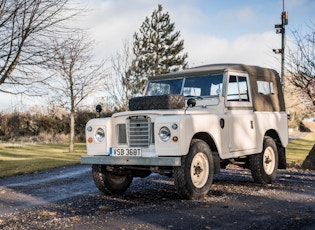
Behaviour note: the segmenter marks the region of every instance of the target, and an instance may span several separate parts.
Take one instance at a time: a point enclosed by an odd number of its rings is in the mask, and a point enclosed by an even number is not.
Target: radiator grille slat
[[[127,133],[129,145],[131,147],[147,147],[150,145],[151,123],[149,118],[145,116],[132,116],[128,118],[127,123]]]

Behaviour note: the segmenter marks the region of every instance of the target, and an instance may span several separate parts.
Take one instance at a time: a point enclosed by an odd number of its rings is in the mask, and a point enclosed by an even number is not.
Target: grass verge
[[[306,135],[306,136],[299,139],[294,140],[290,141],[286,149],[286,153],[287,163],[289,167],[300,167],[315,143],[315,133],[310,133]]]
[[[68,152],[69,146],[67,143],[61,144],[45,144],[5,143],[0,143],[0,178],[10,176],[27,173],[30,173],[38,171],[67,165],[71,165],[80,163],[80,156],[86,154],[85,143],[76,143],[75,148],[75,152],[71,153]]]
[[[76,144],[74,153],[69,153],[68,148],[69,147],[67,143],[61,144],[29,144],[21,143],[23,144],[9,143],[0,143],[0,178],[15,175],[35,172],[41,170],[76,164],[80,163],[80,157],[86,154],[86,148],[85,143],[78,143]],[[304,160],[315,143],[315,133],[311,133],[302,138],[290,141],[286,149],[288,167],[300,167]]]

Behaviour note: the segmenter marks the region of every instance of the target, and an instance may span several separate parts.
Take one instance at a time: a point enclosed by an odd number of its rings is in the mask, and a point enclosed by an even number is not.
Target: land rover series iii
[[[221,168],[233,163],[250,169],[254,182],[268,184],[275,181],[277,170],[286,168],[286,161],[285,148],[288,143],[287,117],[279,74],[271,69],[240,64],[214,64],[187,69],[173,73],[150,77],[147,83],[143,96],[134,98],[129,101],[129,111],[114,114],[109,118],[96,118],[89,121],[86,126],[86,134],[87,156],[81,156],[81,164],[91,164],[94,181],[99,190],[107,194],[122,194],[128,189],[134,177],[148,177],[152,172],[172,176],[177,191],[184,199],[199,199],[205,196],[209,191],[213,181],[213,175],[220,172]]]

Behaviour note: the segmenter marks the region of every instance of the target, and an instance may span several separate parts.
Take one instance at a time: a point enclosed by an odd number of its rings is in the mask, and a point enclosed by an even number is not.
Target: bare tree
[[[128,103],[129,99],[135,96],[134,90],[137,86],[137,83],[133,81],[133,78],[131,78],[128,71],[131,65],[133,56],[132,50],[129,41],[123,41],[123,49],[111,57],[111,61],[112,69],[111,78],[108,78],[108,81],[106,85],[106,89],[115,102],[115,111],[124,111],[128,110]]]
[[[290,115],[290,119],[288,120],[288,124],[289,128],[293,128],[295,129],[299,127],[303,119],[304,118],[310,115],[312,104],[311,104],[308,96],[299,88],[298,88],[289,81],[287,80],[285,83],[284,93],[285,95],[286,110]],[[286,75],[285,78],[287,79],[292,79],[292,76]]]
[[[291,49],[287,57],[288,65],[288,70],[290,74],[288,79],[292,84],[303,92],[309,99],[312,105],[315,105],[315,23],[308,27],[310,28],[309,32],[304,35],[296,30],[293,34],[294,38],[295,48]]]
[[[82,34],[74,34],[76,35],[71,35],[66,39],[60,39],[62,40],[55,39],[53,40],[51,49],[54,55],[52,56],[50,60],[45,63],[52,72],[53,76],[50,83],[50,88],[53,92],[53,97],[55,102],[67,109],[70,115],[70,143],[69,150],[70,152],[74,151],[75,129],[75,114],[81,102],[94,92],[102,87],[106,73],[104,70],[104,62],[96,63],[93,61],[92,48],[92,42],[89,42],[87,38]]]
[[[70,9],[68,0],[0,0],[0,92],[15,93],[23,93],[38,94],[39,88],[27,87],[31,84],[40,83],[46,79],[45,75],[39,74],[40,70],[37,67],[38,63],[43,62],[43,58],[47,56],[47,54],[51,52],[47,43],[51,37],[61,37],[67,29],[64,22],[76,15],[79,11],[74,9]]]

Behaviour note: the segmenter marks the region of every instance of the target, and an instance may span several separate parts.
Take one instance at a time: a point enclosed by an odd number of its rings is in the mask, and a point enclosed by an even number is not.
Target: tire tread
[[[252,155],[249,157],[249,161],[251,172],[253,178],[256,183],[265,184],[271,184],[275,179],[276,175],[276,171],[278,167],[278,154],[276,145],[274,141],[271,137],[267,136],[264,139],[262,152],[257,154]],[[263,165],[263,157],[264,151],[267,146],[271,146],[274,150],[276,161],[274,172],[270,175],[267,175],[264,170]]]
[[[192,191],[191,185],[188,183],[190,183],[187,179],[185,174],[185,170],[191,170],[185,168],[187,159],[190,156],[182,156],[181,162],[181,166],[179,167],[175,167],[174,170],[174,180],[176,189],[178,193],[181,196],[186,199],[200,199],[204,197],[208,192],[212,183],[214,171],[213,159],[212,156],[211,149],[209,147],[209,170],[210,178],[211,176],[210,182],[206,188],[204,188],[202,192],[198,192]],[[199,142],[200,142],[207,145],[203,140],[197,139],[193,139],[190,144],[190,148],[195,144]],[[188,154],[192,154],[190,149]]]

